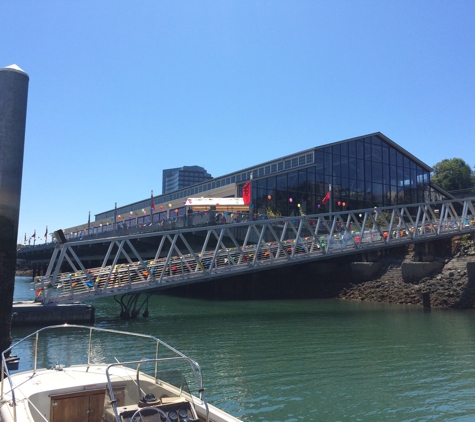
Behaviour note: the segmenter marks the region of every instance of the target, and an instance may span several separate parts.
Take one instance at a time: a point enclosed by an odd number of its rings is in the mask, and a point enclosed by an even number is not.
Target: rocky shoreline
[[[15,276],[24,277],[32,277],[33,275],[33,270],[31,269],[26,269],[24,270],[16,270],[15,275]]]
[[[475,275],[471,269],[475,269],[475,245],[471,236],[463,236],[452,239],[451,244],[451,250],[443,256],[431,257],[431,262],[440,263],[438,271],[434,271],[429,276],[418,278],[404,276],[402,269],[405,263],[414,263],[417,255],[412,247],[406,248],[406,254],[393,255],[379,260],[382,267],[373,280],[352,284],[341,291],[338,297],[349,300],[360,300],[400,304],[465,309],[475,308]]]

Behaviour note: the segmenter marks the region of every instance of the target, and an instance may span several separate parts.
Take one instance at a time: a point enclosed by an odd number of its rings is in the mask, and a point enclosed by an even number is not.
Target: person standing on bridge
[[[192,226],[193,224],[193,209],[191,206],[187,209],[186,226]]]

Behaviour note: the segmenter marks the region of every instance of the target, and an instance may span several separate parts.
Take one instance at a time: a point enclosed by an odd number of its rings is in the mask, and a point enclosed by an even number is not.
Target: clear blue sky
[[[187,165],[202,165],[215,177],[307,148],[379,131],[431,166],[445,158],[462,157],[472,168],[475,164],[475,33],[474,28],[475,0],[322,1],[243,1],[151,1],[47,1],[5,0],[0,3],[0,67],[16,64],[30,75],[29,94],[19,231],[19,242],[36,232],[42,238],[47,225],[49,232],[87,222],[88,212],[94,214],[149,197],[151,189],[160,194],[162,169]]]

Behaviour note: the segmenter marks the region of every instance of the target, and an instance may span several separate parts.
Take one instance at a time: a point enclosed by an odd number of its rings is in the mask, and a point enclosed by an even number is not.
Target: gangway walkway
[[[76,241],[56,245],[45,275],[35,279],[36,300],[45,304],[92,300],[97,298],[125,294],[145,293],[191,283],[195,283],[298,263],[311,261],[417,242],[475,232],[475,197],[471,199],[402,205],[333,213],[270,219],[153,233],[134,234],[130,236],[119,236],[106,239]],[[74,250],[77,246],[95,243],[108,243],[108,249],[101,266],[96,268],[86,268]],[[152,258],[143,258],[131,241],[144,239],[156,236],[157,250]],[[202,239],[202,246],[192,248],[187,238],[192,233],[195,239]],[[66,262],[73,271],[60,272]]]

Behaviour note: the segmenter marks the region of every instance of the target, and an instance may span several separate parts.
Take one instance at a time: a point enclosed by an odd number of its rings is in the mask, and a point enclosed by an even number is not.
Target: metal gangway
[[[35,279],[36,300],[46,304],[91,300],[97,298],[126,294],[148,293],[191,283],[195,283],[289,265],[396,246],[475,232],[475,198],[373,208],[322,214],[272,218],[238,223],[186,228],[176,230],[119,236],[108,238],[68,242],[56,245],[45,275]],[[108,243],[108,248],[101,266],[96,268],[87,268],[75,252],[76,247],[95,243]],[[148,240],[152,237],[156,237],[153,256],[143,257],[132,242]],[[202,242],[199,247],[190,245],[190,235]],[[60,272],[67,262],[72,271]]]

